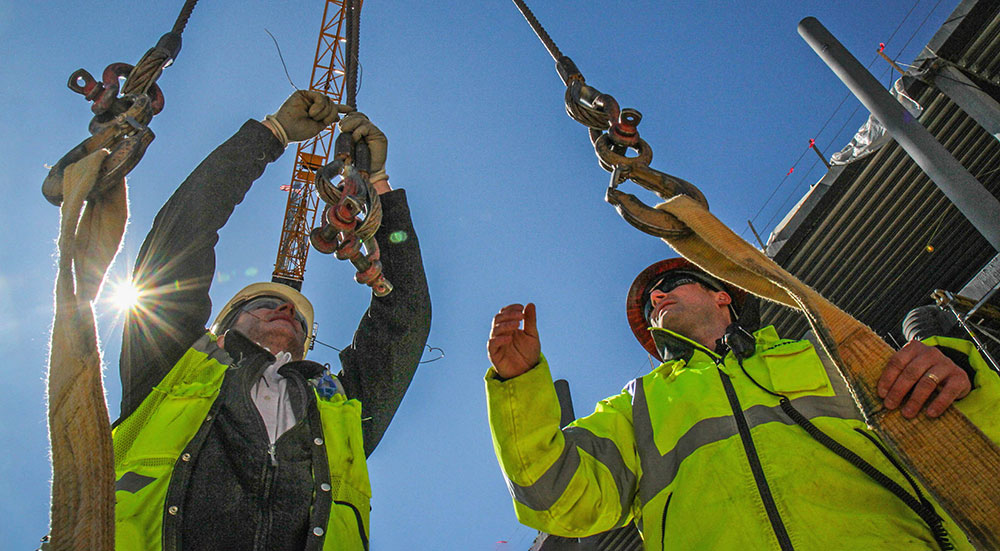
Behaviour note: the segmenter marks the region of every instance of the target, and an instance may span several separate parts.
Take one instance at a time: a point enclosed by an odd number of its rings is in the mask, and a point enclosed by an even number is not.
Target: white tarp
[[[861,126],[851,142],[840,151],[832,155],[830,161],[830,165],[844,165],[872,154],[892,139],[885,127],[871,114],[865,124]],[[890,92],[907,110],[916,119],[921,115],[923,108],[905,92],[902,83],[902,79],[897,79]]]

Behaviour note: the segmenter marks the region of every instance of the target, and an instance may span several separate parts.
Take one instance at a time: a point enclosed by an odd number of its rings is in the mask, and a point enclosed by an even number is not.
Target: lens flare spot
[[[408,233],[404,231],[400,230],[401,231],[396,231],[391,233],[389,237],[389,242],[396,244],[404,242],[408,239]]]
[[[248,277],[254,277],[258,274],[259,270],[255,267],[250,267],[245,270],[244,274]]]
[[[111,297],[111,302],[118,310],[123,311],[129,310],[137,306],[140,298],[140,290],[134,286],[129,282],[120,282],[114,285]]]
[[[219,272],[217,274],[217,278],[220,283],[224,283],[229,281],[230,279],[230,275],[225,273]]]

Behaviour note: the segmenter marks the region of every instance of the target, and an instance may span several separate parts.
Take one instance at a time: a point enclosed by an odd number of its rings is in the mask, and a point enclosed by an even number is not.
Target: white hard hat
[[[306,322],[306,335],[304,342],[303,359],[308,352],[313,334],[313,328],[314,314],[312,305],[305,296],[295,289],[285,284],[270,282],[257,282],[249,285],[242,289],[227,302],[220,311],[210,329],[213,334],[218,335],[234,322],[241,306],[250,300],[258,297],[269,296],[277,297],[290,303],[295,307],[296,311],[304,317]]]

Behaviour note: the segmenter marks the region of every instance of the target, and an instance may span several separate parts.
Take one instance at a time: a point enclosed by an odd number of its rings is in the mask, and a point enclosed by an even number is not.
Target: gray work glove
[[[389,178],[385,171],[385,164],[387,156],[387,139],[383,132],[376,127],[363,113],[355,111],[348,114],[341,120],[339,126],[342,133],[350,133],[355,143],[364,142],[369,148],[371,160],[369,182],[375,182]]]
[[[290,142],[297,142],[307,140],[316,136],[324,129],[339,120],[340,114],[354,111],[352,107],[334,102],[327,96],[319,92],[298,90],[292,93],[275,114],[269,115],[265,118],[266,123],[271,123],[272,129],[285,146]]]

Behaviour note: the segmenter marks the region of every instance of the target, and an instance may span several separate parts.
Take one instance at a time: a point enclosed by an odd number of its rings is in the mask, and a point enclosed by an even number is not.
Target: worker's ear
[[[731,297],[728,293],[723,291],[716,292],[716,299],[717,305],[722,306],[728,306],[732,301]]]

